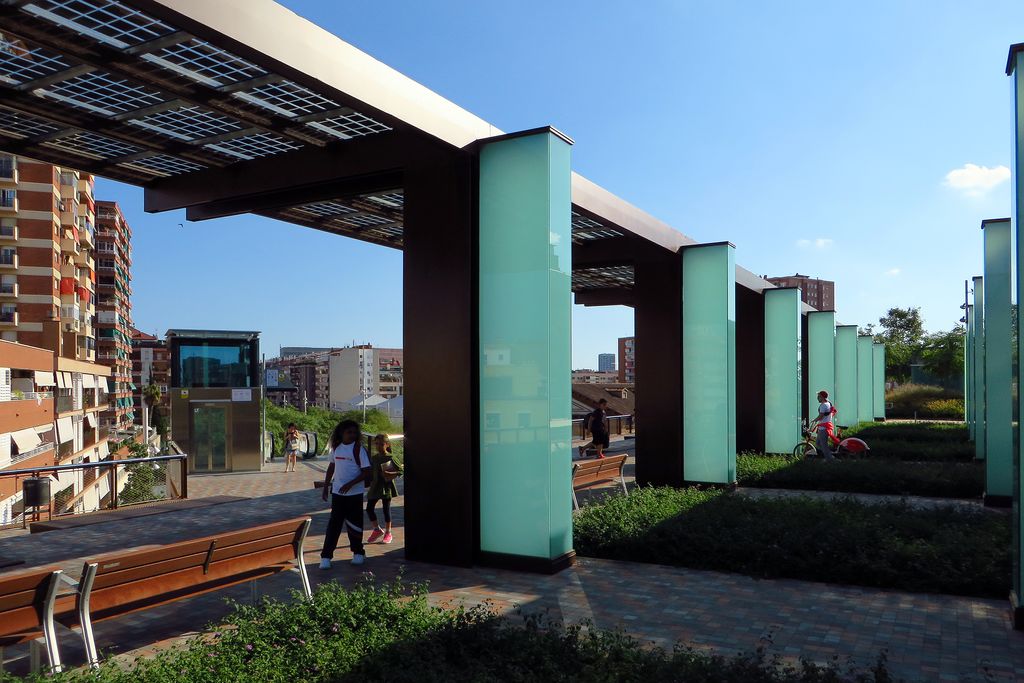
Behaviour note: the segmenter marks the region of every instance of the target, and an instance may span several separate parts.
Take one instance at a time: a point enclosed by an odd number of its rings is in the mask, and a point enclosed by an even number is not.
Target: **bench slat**
[[[86,564],[97,563],[97,578],[102,575],[113,572],[122,572],[126,570],[149,565],[158,565],[163,562],[201,553],[207,552],[211,538],[204,538],[156,547],[118,553],[109,553],[87,560]]]
[[[209,546],[208,542],[201,552],[131,567],[122,570],[108,571],[102,574],[98,572],[93,585],[93,591],[114,587],[150,578],[155,578],[184,569],[203,566],[207,557]]]
[[[235,544],[228,547],[222,547],[219,542],[212,555],[211,562],[217,562],[271,548],[280,547],[288,548],[294,557],[293,547],[295,540],[295,531],[290,533],[277,535],[268,538],[256,539],[243,543]]]

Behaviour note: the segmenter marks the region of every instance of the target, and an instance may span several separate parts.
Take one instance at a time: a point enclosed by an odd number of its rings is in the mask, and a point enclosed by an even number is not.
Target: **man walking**
[[[586,417],[584,425],[591,432],[592,438],[590,443],[579,448],[580,458],[584,457],[588,448],[593,447],[597,449],[597,458],[605,458],[604,449],[609,447],[610,440],[606,417],[608,401],[600,398],[597,408]]]

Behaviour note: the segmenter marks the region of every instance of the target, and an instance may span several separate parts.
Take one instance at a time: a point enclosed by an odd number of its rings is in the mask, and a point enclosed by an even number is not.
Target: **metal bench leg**
[[[574,510],[578,510],[580,506],[579,505],[575,490],[575,489],[572,490],[573,508]]]
[[[44,646],[41,645],[40,639],[34,639],[29,644],[29,651],[30,669],[31,673],[37,673],[41,670],[42,656],[42,650]]]
[[[296,558],[297,570],[299,573],[303,591],[307,599],[312,599],[312,592],[303,556],[304,542],[311,524],[311,520],[307,519],[304,524],[295,543],[296,547]]]
[[[620,477],[620,482],[622,486],[624,493],[628,497],[629,493],[624,477]]]
[[[99,668],[99,658],[94,638],[91,621],[90,606],[91,589],[96,575],[97,564],[93,563],[87,566],[84,574],[79,583],[78,600],[78,615],[88,662],[91,668]]]
[[[52,672],[62,672],[62,666],[54,621],[54,607],[62,572],[58,570],[52,574],[47,590],[43,611],[42,627],[44,635],[44,639],[49,665]]]

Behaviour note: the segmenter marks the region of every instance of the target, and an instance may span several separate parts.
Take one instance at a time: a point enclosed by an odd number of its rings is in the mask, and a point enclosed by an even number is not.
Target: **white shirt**
[[[360,475],[363,467],[370,467],[370,460],[366,450],[357,441],[351,444],[341,444],[333,451],[331,456],[334,467],[332,482],[332,493],[339,495],[362,495],[365,491],[365,482],[361,479],[348,490],[346,494],[341,494],[340,488]],[[359,463],[355,460],[356,448],[359,453]]]
[[[832,405],[828,400],[819,404],[818,410],[820,419],[819,420],[819,425],[829,424],[832,423]]]

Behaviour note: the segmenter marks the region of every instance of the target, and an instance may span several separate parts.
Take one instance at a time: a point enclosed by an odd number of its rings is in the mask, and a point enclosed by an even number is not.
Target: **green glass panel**
[[[190,456],[192,460],[192,470],[197,471],[224,471],[226,467],[227,433],[227,409],[222,406],[198,406],[193,408],[191,431],[191,447]]]
[[[858,420],[857,393],[857,326],[836,326],[835,349],[835,380],[836,388],[834,404],[838,412],[837,416],[837,423],[842,426],[853,426]]]
[[[872,336],[859,336],[857,340],[857,414],[859,422],[873,422],[873,402],[872,379],[873,372],[872,349]]]
[[[872,348],[872,355],[873,367],[872,371],[873,393],[873,417],[877,420],[884,420],[886,416],[885,399],[885,347],[883,344],[875,343]]]
[[[986,444],[986,496],[1011,496],[1013,491],[1012,395],[1011,324],[1010,316],[1011,300],[1011,254],[1010,221],[985,222],[983,233],[984,239],[985,378]]]
[[[550,559],[563,555],[572,549],[571,502],[571,313],[570,147],[561,137],[546,132],[494,141],[481,148],[479,170],[479,334],[480,356],[480,542],[482,551]]]
[[[984,282],[982,277],[973,277],[973,298],[975,317],[974,369],[975,375],[974,397],[975,405],[975,458],[981,460],[985,459],[986,439],[986,401],[985,370],[986,366],[985,349],[985,323]]]
[[[765,451],[771,453],[790,453],[801,437],[801,352],[800,348],[801,316],[800,289],[769,289],[764,291],[765,328]]]
[[[1024,52],[1016,52],[1013,58],[1014,122],[1014,141],[1012,167],[1011,215],[1015,231],[1016,255],[1016,300],[1018,308],[1024,300],[1024,283],[1021,278],[1024,273],[1024,251],[1021,247],[1023,237],[1021,225],[1024,220]],[[1013,600],[1019,605],[1024,585],[1024,508],[1021,501],[1024,488],[1024,470],[1021,466],[1022,456],[1019,423],[1014,431],[1013,516]],[[1014,366],[1013,372],[1014,386],[1020,387],[1019,359],[1024,359],[1024,340],[1019,333],[1017,339],[1018,347],[1017,352],[1018,362]],[[1023,392],[1017,391],[1017,418],[1024,414],[1020,403]],[[975,366],[975,376],[979,369]]]
[[[808,385],[805,389],[812,417],[816,415],[817,397],[818,392],[823,390],[827,391],[831,399],[835,401],[835,313],[830,311],[808,313]]]
[[[732,484],[735,480],[736,434],[735,368],[735,249],[730,243],[684,247],[682,259],[683,281],[683,415],[684,477],[685,481]]]
[[[974,441],[975,420],[974,411],[974,380],[973,376],[974,366],[973,346],[974,342],[974,318],[973,306],[968,304],[966,314],[967,322],[965,340],[965,357],[964,361],[965,383],[964,395],[965,399],[965,419],[967,424],[969,440]]]

